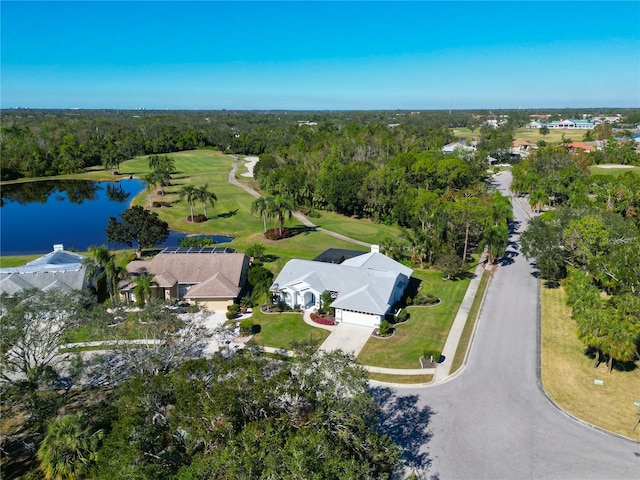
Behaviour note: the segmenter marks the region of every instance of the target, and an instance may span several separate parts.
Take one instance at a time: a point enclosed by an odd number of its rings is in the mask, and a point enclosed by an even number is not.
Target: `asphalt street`
[[[405,473],[413,471],[421,478],[446,480],[465,479],[532,479],[587,479],[640,480],[640,443],[610,435],[570,418],[556,407],[544,394],[538,383],[538,281],[533,275],[534,269],[519,251],[519,233],[526,229],[527,215],[518,203],[514,201],[515,227],[505,261],[497,271],[487,294],[467,366],[463,372],[444,384],[431,387],[389,389],[383,387],[375,390],[386,411],[385,424],[392,437],[405,448]],[[495,178],[499,188],[506,195],[511,181],[511,172],[503,172]]]

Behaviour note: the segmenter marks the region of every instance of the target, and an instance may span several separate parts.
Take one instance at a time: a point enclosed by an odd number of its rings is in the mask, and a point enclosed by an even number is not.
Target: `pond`
[[[75,180],[40,181],[2,186],[0,190],[0,255],[5,256],[51,252],[54,244],[63,244],[65,248],[77,251],[86,251],[89,246],[107,244],[105,229],[109,216],[116,217],[129,206],[132,199],[145,187],[140,180],[130,179],[116,182],[99,182]],[[159,246],[177,246],[180,239],[187,234],[172,231],[167,241]],[[211,235],[217,243],[231,242],[234,238],[221,236]],[[117,247],[111,244],[112,249]]]

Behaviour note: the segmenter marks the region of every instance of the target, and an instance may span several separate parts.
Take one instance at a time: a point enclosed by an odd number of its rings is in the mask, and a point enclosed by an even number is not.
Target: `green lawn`
[[[372,365],[391,368],[420,368],[419,360],[424,350],[442,350],[451,326],[469,283],[469,279],[454,281],[443,280],[440,272],[433,270],[427,271],[415,271],[414,276],[422,281],[419,293],[424,294],[430,293],[441,299],[441,304],[431,307],[407,307],[410,314],[409,321],[396,327],[396,332],[392,338],[385,339],[371,338],[367,343],[356,360],[363,365]]]
[[[254,325],[260,325],[260,332],[254,336],[254,340],[258,345],[284,349],[291,349],[292,342],[309,340],[317,343],[318,347],[326,338],[330,332],[324,329],[316,328],[306,324],[303,319],[301,314],[286,313],[280,314],[265,314],[259,311],[254,311],[252,318]]]
[[[640,442],[640,427],[633,431],[638,409],[633,403],[640,400],[640,362],[635,363],[636,368],[628,371],[614,370],[609,375],[604,364],[595,370],[593,359],[586,355],[584,346],[578,338],[575,321],[571,317],[571,309],[567,306],[564,289],[560,287],[555,289],[541,288],[541,377],[542,383],[549,396],[566,411],[590,423],[633,439]],[[596,385],[593,380],[603,380],[603,385]]]
[[[594,165],[590,167],[591,173],[592,174],[616,176],[623,174],[627,172],[632,172],[636,174],[640,175],[640,167],[636,166],[613,165],[609,166],[603,165]]]
[[[481,307],[485,292],[488,286],[491,274],[483,270],[483,273],[477,292],[462,333],[451,368],[450,373],[453,373],[459,369],[463,364],[466,354]]]
[[[333,212],[323,211],[319,211],[321,216],[318,218],[309,218],[313,223],[319,227],[329,230],[372,244],[379,244],[382,239],[389,236],[395,238],[399,237],[403,231],[398,227],[375,223],[367,219],[357,219],[344,216]],[[352,248],[353,249],[361,249],[364,247]]]
[[[514,131],[514,139],[526,140],[535,145],[538,141],[544,141],[549,145],[557,145],[561,143],[563,136],[573,141],[583,141],[583,137],[587,130],[554,129],[550,129],[548,134],[544,136],[539,133],[539,129],[533,129],[519,128]],[[455,128],[454,135],[459,138],[466,139],[479,139],[480,135],[479,129],[475,129],[472,133],[468,128]]]

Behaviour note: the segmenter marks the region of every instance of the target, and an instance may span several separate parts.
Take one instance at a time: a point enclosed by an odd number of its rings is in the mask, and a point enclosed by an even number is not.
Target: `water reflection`
[[[33,182],[3,186],[0,191],[2,209],[0,213],[0,255],[15,255],[50,252],[54,244],[64,244],[66,248],[85,252],[89,246],[106,244],[107,240],[105,230],[109,216],[118,217],[129,205],[130,200],[144,189],[144,184],[140,180],[130,179],[117,182],[98,182],[71,180]],[[163,246],[177,246],[179,240],[186,235],[179,232],[171,232],[170,236]],[[231,237],[214,237],[218,243],[232,241]]]

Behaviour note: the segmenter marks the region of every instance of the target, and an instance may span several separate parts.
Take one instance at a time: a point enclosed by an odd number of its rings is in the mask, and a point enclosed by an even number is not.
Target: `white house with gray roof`
[[[57,243],[51,252],[22,266],[14,267],[0,268],[0,292],[12,296],[21,291],[35,288],[44,291],[56,288],[66,292],[73,290],[81,290],[87,288],[89,281],[86,268],[83,264],[85,257],[70,251],[65,250],[63,245]]]
[[[330,306],[335,309],[335,320],[339,322],[375,327],[379,326],[396,302],[400,300],[408,284],[413,270],[380,253],[378,246],[373,245],[371,252],[350,258],[338,264],[304,260],[290,260],[284,267],[272,285],[271,290],[292,308],[299,306],[305,309],[318,309],[321,295],[325,291],[330,291],[335,299]]]

